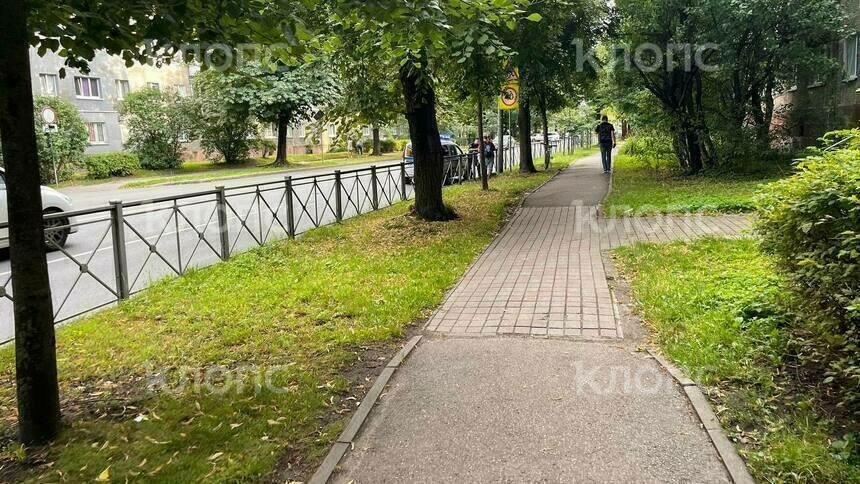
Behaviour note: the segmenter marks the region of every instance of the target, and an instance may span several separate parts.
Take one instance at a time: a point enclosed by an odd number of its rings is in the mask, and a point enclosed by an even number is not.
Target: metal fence
[[[229,259],[231,255],[280,239],[293,237],[306,231],[388,206],[413,197],[410,163],[400,163],[334,171],[322,175],[287,177],[276,181],[196,192],[176,196],[131,202],[112,201],[109,205],[66,213],[45,215],[46,239],[58,241],[68,236],[69,244],[64,247],[53,242],[47,255],[56,323],[61,323],[125,299],[167,276],[180,276],[191,270]],[[444,185],[463,183],[479,178],[479,161],[476,153],[445,158]],[[14,335],[12,276],[4,260],[5,272],[0,272],[0,341],[9,342]],[[517,145],[500,150],[492,168],[495,173],[517,169],[519,164],[519,150]],[[552,153],[569,153],[584,142],[571,135],[549,145]],[[544,149],[542,144],[534,143],[535,157]],[[0,224],[0,233],[7,232],[8,224]]]

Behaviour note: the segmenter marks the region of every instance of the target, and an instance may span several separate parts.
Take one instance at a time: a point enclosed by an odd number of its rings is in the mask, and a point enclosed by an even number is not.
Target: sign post
[[[41,119],[43,122],[43,130],[46,136],[47,143],[51,158],[55,185],[59,184],[57,164],[52,142],[52,134],[58,132],[57,115],[53,108],[49,107],[44,107],[41,111]]]

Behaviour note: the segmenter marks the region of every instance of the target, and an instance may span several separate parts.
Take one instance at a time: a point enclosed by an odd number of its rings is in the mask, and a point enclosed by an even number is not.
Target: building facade
[[[843,3],[848,13],[848,35],[840,41],[826,47],[826,53],[841,66],[836,71],[823,74],[819,72],[799,72],[795,85],[790,86],[775,99],[775,125],[777,130],[788,137],[794,146],[799,147],[814,145],[819,137],[832,130],[856,127],[860,124],[860,82],[858,78],[860,63],[860,7],[856,0]]]
[[[103,52],[97,52],[87,73],[64,66],[64,58],[51,52],[40,57],[35,49],[31,48],[30,53],[31,74],[34,94],[48,96],[61,96],[74,104],[87,124],[89,143],[86,154],[122,150],[127,135],[118,114],[118,104],[128,93],[148,87],[159,89],[174,89],[181,95],[188,95],[191,91],[191,74],[188,64],[179,62],[161,66],[149,65],[135,65],[127,68],[122,57],[108,55]],[[61,77],[60,70],[65,67],[65,77]]]

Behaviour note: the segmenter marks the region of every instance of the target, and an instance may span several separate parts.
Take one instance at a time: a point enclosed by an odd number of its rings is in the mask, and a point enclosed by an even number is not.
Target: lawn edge
[[[693,408],[697,416],[730,476],[733,482],[737,484],[752,484],[756,482],[752,477],[745,462],[727,436],[706,397],[697,384],[690,379],[683,371],[665,358],[658,350],[649,344],[645,349],[648,353],[682,388],[687,400]]]
[[[408,357],[422,339],[423,335],[418,335],[411,338],[399,352],[395,354],[377,378],[371,388],[359,404],[358,409],[353,415],[340,435],[333,444],[329,452],[308,482],[308,484],[325,484],[337,469],[341,460],[346,453],[354,444],[354,439],[365,422],[394,374],[404,363]]]
[[[625,309],[624,313],[617,315],[622,326],[638,323],[642,330],[640,334],[634,334],[633,338],[642,338],[642,348],[676,383],[698,419],[733,482],[737,484],[752,484],[756,482],[749,471],[745,461],[740,455],[722,427],[707,398],[698,385],[684,371],[667,359],[653,342],[654,330],[645,323],[637,309],[629,278],[615,267],[612,251],[605,251],[602,256],[607,277],[611,283],[611,291],[617,304]]]

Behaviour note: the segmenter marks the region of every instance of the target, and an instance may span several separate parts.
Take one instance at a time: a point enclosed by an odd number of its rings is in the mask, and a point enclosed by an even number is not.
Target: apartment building
[[[818,137],[829,131],[860,126],[860,80],[858,76],[860,65],[860,7],[856,1],[844,2],[848,15],[849,34],[840,41],[826,47],[826,53],[840,64],[840,70],[830,74],[823,74],[819,72],[798,73],[796,84],[789,87],[775,99],[776,129],[789,137],[793,145],[803,147],[815,144]]]
[[[62,96],[76,106],[87,125],[89,136],[89,144],[86,153],[93,153],[122,150],[125,139],[125,130],[119,118],[118,104],[128,93],[148,87],[159,89],[174,89],[182,95],[189,95],[191,88],[189,65],[180,62],[158,67],[154,65],[137,65],[126,67],[124,60],[120,57],[98,52],[90,65],[90,71],[86,73],[66,67],[65,77],[61,78],[60,69],[64,67],[64,58],[51,52],[40,57],[35,49],[31,48],[30,53],[31,72],[34,95]]]

